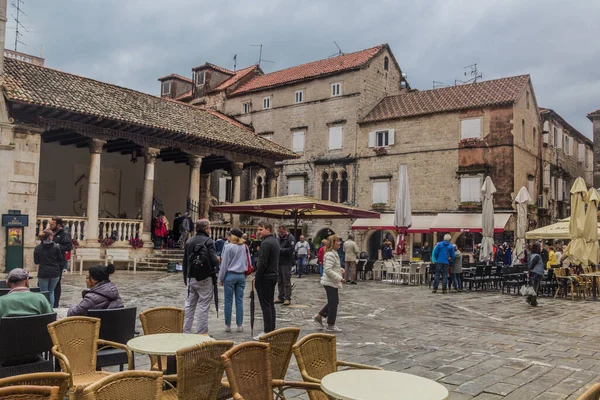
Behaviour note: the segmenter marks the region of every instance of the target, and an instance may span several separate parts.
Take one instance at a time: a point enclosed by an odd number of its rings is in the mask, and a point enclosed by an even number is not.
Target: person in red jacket
[[[318,257],[317,255],[318,263],[318,268],[320,276],[324,275],[323,274],[323,267],[325,250],[327,242],[327,239],[323,239],[321,242],[321,246],[318,251]]]
[[[165,215],[163,211],[159,211],[158,215],[154,223],[154,249],[158,249],[162,248],[164,238],[167,236],[168,229],[167,226]]]

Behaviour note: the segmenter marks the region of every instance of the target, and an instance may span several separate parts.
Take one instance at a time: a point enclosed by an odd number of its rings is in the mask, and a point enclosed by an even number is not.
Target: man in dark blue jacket
[[[282,303],[286,306],[290,305],[292,288],[291,279],[292,274],[291,270],[294,263],[294,257],[295,239],[293,235],[288,232],[285,226],[279,226],[279,237],[280,253],[278,271],[278,298],[274,303]]]
[[[455,259],[455,254],[453,245],[450,242],[451,238],[450,234],[446,234],[443,241],[437,244],[433,251],[433,257],[436,261],[436,268],[433,286],[433,293],[436,293],[439,283],[440,273],[442,276],[442,293],[447,293],[447,286],[449,266],[453,264]]]
[[[260,249],[258,253],[257,267],[255,281],[255,286],[262,311],[263,316],[264,328],[263,332],[267,333],[275,330],[276,324],[276,315],[274,301],[275,288],[278,277],[278,267],[280,255],[280,249],[278,241],[272,234],[273,227],[270,223],[262,221],[258,225],[258,233],[262,241],[260,244]],[[255,337],[255,341],[263,334],[261,333]]]

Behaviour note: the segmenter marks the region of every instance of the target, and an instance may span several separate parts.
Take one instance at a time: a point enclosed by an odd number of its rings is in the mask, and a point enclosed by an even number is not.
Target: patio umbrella
[[[527,214],[527,209],[528,205],[532,200],[528,191],[525,187],[522,187],[513,201],[516,203],[517,215],[517,236],[513,255],[512,264],[516,263],[524,249],[525,241],[525,236],[528,225]]]
[[[251,337],[254,337],[254,329],[255,309],[255,295],[254,291],[255,279],[252,279],[250,296],[250,319],[251,333]]]
[[[580,177],[575,180],[571,190],[571,215],[569,225],[569,233],[571,241],[567,247],[565,252],[566,256],[570,258],[572,264],[579,265],[583,264],[587,266],[587,250],[586,241],[584,237],[584,229],[586,216],[584,206],[587,189],[584,179]]]
[[[586,197],[587,204],[586,217],[584,227],[584,236],[586,241],[587,253],[587,257],[590,263],[594,265],[598,265],[598,248],[599,250],[598,240],[597,217],[598,205],[600,198],[596,189],[590,188],[587,194],[587,199]]]
[[[570,218],[567,218],[560,220],[556,223],[529,231],[525,235],[526,239],[540,240],[547,239],[570,240],[569,228]],[[598,233],[600,237],[600,224],[597,224]]]
[[[340,219],[363,218],[379,218],[379,213],[339,203],[298,195],[289,195],[246,201],[233,204],[213,206],[211,211],[216,212],[256,216],[265,218],[290,219],[294,220],[294,227],[296,232],[300,220],[311,219]]]
[[[490,177],[487,176],[481,189],[482,201],[482,235],[483,235],[480,254],[480,261],[485,261],[490,259],[490,255],[493,251],[494,240],[493,236],[494,232],[494,219],[493,194],[497,191]]]
[[[399,168],[398,183],[398,188],[395,207],[394,222],[396,229],[399,234],[396,249],[396,255],[402,255],[405,253],[405,241],[404,239],[408,229],[412,226],[411,204],[409,186],[407,167],[405,164],[401,164]]]

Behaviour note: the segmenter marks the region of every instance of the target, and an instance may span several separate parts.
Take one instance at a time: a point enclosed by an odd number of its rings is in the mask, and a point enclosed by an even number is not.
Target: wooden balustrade
[[[113,237],[117,238],[115,244],[121,244],[128,245],[129,240],[133,238],[139,238],[143,230],[143,220],[99,218],[99,238]],[[85,226],[87,222],[87,217],[63,217],[63,221],[64,225],[69,227],[71,237],[81,242],[86,239],[86,231]],[[47,228],[52,216],[38,216],[36,226],[38,234]]]

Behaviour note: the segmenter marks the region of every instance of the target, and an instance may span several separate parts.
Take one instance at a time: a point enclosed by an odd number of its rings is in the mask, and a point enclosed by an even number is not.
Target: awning
[[[482,213],[439,213],[431,226],[431,231],[444,232],[482,232]],[[494,213],[494,232],[503,232],[509,219],[512,214],[502,214]]]
[[[395,230],[394,221],[394,214],[381,214],[379,218],[358,218],[352,225],[352,230]],[[412,226],[408,229],[408,233],[429,233],[431,225],[436,217],[435,215],[412,215]]]
[[[569,224],[570,218],[566,218],[559,221],[553,224],[546,226],[530,231],[525,234],[526,239],[541,240],[543,239],[570,240],[571,238],[569,234]],[[598,223],[598,231],[600,236],[600,223]]]

